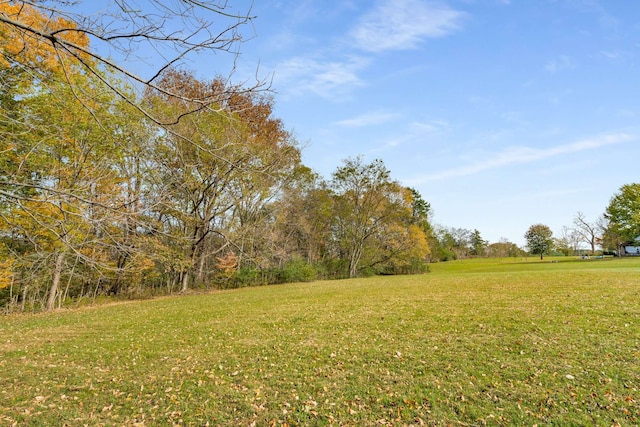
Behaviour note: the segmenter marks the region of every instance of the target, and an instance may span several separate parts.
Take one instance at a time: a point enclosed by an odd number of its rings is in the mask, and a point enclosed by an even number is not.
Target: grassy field
[[[273,286],[118,304],[35,315],[0,316],[0,425],[59,426],[98,425],[398,425],[640,425],[640,259],[541,261],[531,258],[440,263],[433,265],[431,274]]]

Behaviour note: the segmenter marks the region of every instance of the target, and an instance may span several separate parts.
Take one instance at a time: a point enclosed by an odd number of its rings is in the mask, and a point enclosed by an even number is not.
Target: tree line
[[[573,227],[563,227],[559,235],[554,237],[552,230],[544,224],[533,224],[524,235],[530,253],[539,255],[542,260],[544,255],[554,252],[567,256],[580,253],[594,255],[598,253],[620,256],[628,255],[625,250],[625,246],[640,247],[640,184],[636,183],[622,185],[612,197],[603,214],[592,222],[581,211],[576,214],[573,221]],[[588,249],[582,249],[585,245]]]
[[[166,67],[149,85],[130,84],[92,54],[88,35],[75,21],[20,2],[0,2],[0,153],[0,304],[7,309],[53,309],[71,301],[108,295],[135,297],[209,287],[225,288],[300,280],[424,272],[430,226],[428,220],[430,207],[417,192],[395,182],[381,160],[366,163],[360,158],[345,159],[327,181],[302,164],[298,143],[273,114],[273,100],[266,92],[231,84],[220,76],[205,80],[182,68]]]
[[[262,84],[236,84],[218,74],[204,80],[179,64],[193,51],[234,52],[233,44],[242,40],[238,29],[253,19],[247,14],[230,13],[226,2],[204,1],[148,2],[157,12],[143,17],[119,2],[108,3],[105,14],[90,19],[67,8],[73,3],[54,0],[46,4],[27,1],[0,1],[0,305],[5,310],[40,310],[104,296],[135,298],[207,288],[223,288],[379,274],[406,274],[426,271],[428,262],[480,256],[517,257],[524,251],[506,240],[489,245],[477,230],[435,226],[430,222],[431,206],[417,190],[402,186],[379,159],[367,163],[360,157],[345,159],[327,180],[302,164],[299,144],[273,112],[274,101]],[[132,54],[128,47],[146,43],[161,52],[168,43],[175,55],[143,79],[92,49],[91,39],[107,44],[122,54]],[[592,244],[626,241],[640,229],[625,226],[613,208],[608,212],[606,233],[589,231],[592,226],[582,215],[575,220],[584,238],[590,237]],[[177,36],[163,33],[162,23],[175,17],[193,31]],[[216,33],[206,15],[231,20]]]

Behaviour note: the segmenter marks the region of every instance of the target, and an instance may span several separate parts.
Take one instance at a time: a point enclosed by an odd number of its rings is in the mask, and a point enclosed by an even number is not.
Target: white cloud
[[[349,119],[346,119],[335,122],[336,125],[346,127],[362,127],[374,125],[377,125],[391,121],[399,117],[400,115],[396,113],[385,112],[381,111],[377,111],[363,114]]]
[[[545,148],[517,147],[511,147],[503,151],[476,163],[446,170],[429,175],[425,175],[409,180],[413,185],[433,181],[437,181],[449,178],[468,176],[482,172],[503,167],[514,164],[530,163],[536,161],[561,155],[565,155],[622,143],[628,142],[635,139],[634,136],[624,133],[617,134],[607,134],[593,138],[579,141],[574,143]]]
[[[571,69],[575,67],[573,62],[570,57],[565,55],[561,55],[556,58],[548,62],[545,67],[545,70],[551,73],[555,73],[567,69]]]
[[[278,66],[274,78],[277,87],[286,88],[288,95],[298,95],[310,92],[327,99],[334,99],[338,96],[343,96],[355,87],[364,85],[357,73],[368,65],[368,60],[358,57],[350,57],[343,61],[323,61],[308,57],[295,57],[285,61]]]
[[[599,56],[609,61],[616,62],[622,62],[631,60],[635,56],[631,52],[622,50],[612,50],[608,51],[604,50],[599,51]]]
[[[448,131],[449,125],[446,121],[439,120],[427,121],[414,121],[409,123],[405,126],[401,127],[402,131],[399,131],[398,134],[389,139],[381,146],[370,150],[371,153],[376,153],[385,151],[390,149],[394,149],[399,146],[419,142],[423,142],[431,139],[434,135]]]
[[[458,29],[463,13],[452,9],[443,4],[427,2],[419,0],[401,0],[387,1],[383,0],[377,2],[376,7],[363,17],[351,33],[358,47],[364,50],[374,52],[389,50],[402,50],[415,48],[418,44],[428,38],[442,37]]]
[[[449,127],[449,125],[446,121],[442,120],[435,120],[427,122],[419,121],[415,121],[410,124],[410,128],[416,136],[422,136],[426,134],[430,134],[441,131]]]
[[[464,13],[452,9],[444,4],[420,0],[376,0],[374,7],[362,17],[348,36],[356,40],[355,47],[368,52],[376,52],[395,49],[411,49],[427,38],[441,37],[457,29]],[[343,54],[352,51],[341,42],[333,46],[329,45],[308,54],[287,59],[274,67],[274,87],[286,91],[285,96],[296,96],[313,93],[325,99],[339,101],[349,96],[354,88],[366,86],[359,74],[372,63],[373,59],[365,57],[361,54]],[[296,43],[292,34],[280,33],[281,40],[276,44],[290,48]],[[356,122],[346,122],[342,126],[358,126]]]

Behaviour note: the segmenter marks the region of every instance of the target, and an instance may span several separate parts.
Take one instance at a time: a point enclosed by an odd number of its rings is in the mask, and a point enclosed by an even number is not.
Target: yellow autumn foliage
[[[0,22],[0,67],[10,67],[13,61],[56,72],[61,70],[61,57],[70,56],[63,52],[52,43],[51,37],[55,37],[64,42],[86,49],[89,45],[89,39],[84,32],[80,31],[75,23],[61,17],[45,16],[33,7],[16,1],[0,1],[0,16],[4,22]]]
[[[408,233],[409,239],[412,255],[419,259],[423,259],[432,252],[428,243],[426,234],[422,228],[415,224],[411,224],[408,229]]]
[[[14,260],[9,259],[0,261],[0,289],[6,288],[11,285],[13,274],[13,264]]]

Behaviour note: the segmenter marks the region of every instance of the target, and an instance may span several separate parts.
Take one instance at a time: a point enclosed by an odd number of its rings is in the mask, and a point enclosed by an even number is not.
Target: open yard
[[[429,274],[272,286],[109,305],[34,315],[0,316],[0,425],[245,425],[636,425],[640,424],[640,259],[572,260],[550,262],[533,259],[484,260],[435,264]]]

